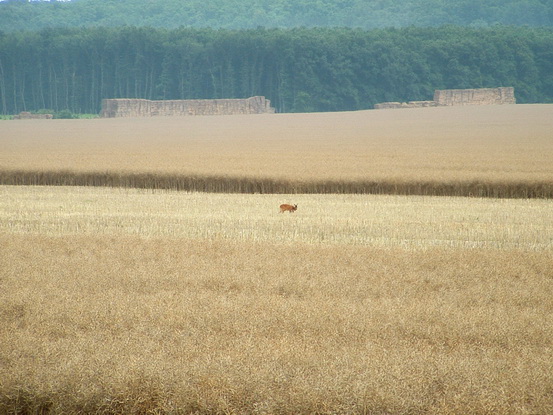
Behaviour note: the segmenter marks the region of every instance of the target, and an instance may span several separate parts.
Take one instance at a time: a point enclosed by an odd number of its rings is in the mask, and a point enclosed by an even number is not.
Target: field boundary
[[[534,198],[549,199],[553,198],[553,181],[538,181],[534,182],[516,181],[503,182],[487,181],[419,181],[327,180],[297,181],[282,179],[209,175],[187,175],[154,173],[96,172],[12,170],[0,170],[0,185],[63,186],[78,186],[111,187],[171,190],[213,193],[277,194],[372,194],[473,197],[498,198]]]

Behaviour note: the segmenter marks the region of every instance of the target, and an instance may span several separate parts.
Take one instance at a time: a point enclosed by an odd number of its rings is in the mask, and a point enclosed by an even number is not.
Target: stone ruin
[[[465,105],[491,105],[514,104],[516,103],[513,87],[501,87],[497,88],[466,89],[444,90],[436,90],[434,96],[434,101],[440,106]]]
[[[408,102],[387,102],[383,103],[375,104],[374,109],[387,109],[410,108],[434,107],[439,105],[434,101],[410,101]]]
[[[222,99],[200,100],[163,100],[129,99],[103,99],[100,116],[104,118],[125,117],[179,116],[200,115],[224,115],[247,114],[270,114],[275,113],[275,109],[270,106],[270,101],[261,95],[244,99]]]
[[[500,87],[498,88],[462,89],[440,90],[435,91],[433,101],[413,101],[401,103],[399,102],[388,102],[376,104],[374,108],[379,109],[412,108],[446,106],[479,105],[492,105],[515,104],[514,87]]]
[[[14,116],[13,118],[14,120],[27,119],[53,119],[53,114],[35,114],[28,112],[20,112],[20,114]]]

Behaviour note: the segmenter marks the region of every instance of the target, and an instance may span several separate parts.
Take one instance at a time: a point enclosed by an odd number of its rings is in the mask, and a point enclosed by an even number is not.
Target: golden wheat
[[[104,185],[164,188],[203,191],[266,193],[385,193],[512,197],[553,197],[553,143],[549,137],[553,127],[553,105],[512,105],[508,106],[428,108],[410,110],[312,114],[285,114],[254,116],[155,118],[76,120],[26,120],[0,123],[0,184],[79,185]]]
[[[471,414],[547,413],[552,411],[553,361],[551,356],[553,321],[552,201],[349,195],[228,195],[104,188],[7,186],[0,190],[0,413],[240,413],[245,414],[348,413],[355,414],[446,413]],[[280,202],[298,203],[298,211],[291,215],[278,214]]]
[[[0,123],[0,184],[70,185],[75,187],[0,186],[0,413],[197,414],[542,414],[553,412],[553,284],[553,201],[534,198],[552,197],[552,106],[514,106],[477,108],[446,108],[358,113],[165,119],[24,121]],[[518,200],[416,196],[374,196],[344,193],[388,193],[514,197]],[[278,214],[280,203],[299,204],[294,215]],[[190,193],[155,189],[194,190],[258,194]]]

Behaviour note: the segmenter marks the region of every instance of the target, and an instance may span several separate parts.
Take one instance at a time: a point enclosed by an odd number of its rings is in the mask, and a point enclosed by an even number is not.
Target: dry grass
[[[553,197],[553,140],[553,105],[506,105],[481,107],[455,107],[339,113],[202,117],[75,120],[29,120],[0,123],[0,180],[2,184],[83,185],[106,185],[228,192],[266,193],[382,193],[491,196],[504,197]]]
[[[525,197],[553,198],[552,105],[476,107],[328,114],[104,120],[17,121],[0,123],[0,183],[74,185],[67,187],[0,186],[0,413],[195,414],[553,414],[553,201]],[[308,193],[390,193],[522,197],[516,200],[478,198],[306,194]],[[132,189],[128,187],[180,189],[259,194],[214,194]],[[298,203],[297,213],[278,214],[280,203]],[[122,188],[75,187],[80,185]]]
[[[61,413],[332,414],[543,414],[553,412],[553,298],[552,201],[344,195],[253,195],[193,194],[125,189],[21,187],[0,187],[0,413]],[[279,202],[299,203],[295,214],[277,213]]]
[[[104,413],[291,414],[303,413],[438,414],[544,414],[553,412],[553,256],[551,251],[536,253],[508,250],[435,249],[412,251],[369,247],[271,244],[247,242],[150,239],[127,236],[54,236],[1,234],[0,266],[0,412]]]
[[[0,232],[51,235],[135,235],[143,237],[176,238],[263,242],[356,245],[421,249],[438,246],[443,247],[542,250],[551,250],[553,246],[553,200],[518,200],[444,197],[349,195],[261,195],[192,193],[130,189],[67,187],[0,186]],[[299,205],[296,213],[279,213],[279,205],[286,202]]]

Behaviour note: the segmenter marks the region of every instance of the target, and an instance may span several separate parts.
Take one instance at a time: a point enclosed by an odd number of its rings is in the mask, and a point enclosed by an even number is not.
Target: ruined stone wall
[[[497,88],[463,89],[441,90],[436,90],[434,94],[434,101],[428,101],[392,102],[379,103],[374,106],[375,109],[412,108],[439,106],[483,105],[515,104],[516,100],[514,94],[514,88],[510,87],[500,87]]]
[[[107,118],[120,117],[136,117],[169,116],[208,115],[260,114],[265,113],[274,113],[275,109],[270,106],[270,101],[261,96],[257,96],[244,99],[224,99],[202,100],[168,100],[154,101],[142,99],[106,99],[102,101],[101,117]]]
[[[464,89],[440,90],[436,90],[434,96],[434,101],[440,106],[467,105],[490,105],[515,104],[514,88],[510,87],[502,87],[498,88]]]
[[[22,112],[18,115],[16,115],[12,118],[15,119],[53,119],[53,115],[51,114],[35,114],[28,112]]]
[[[374,109],[386,109],[407,108],[413,108],[430,107],[437,106],[437,103],[434,101],[412,101],[408,102],[390,102],[375,104]]]

